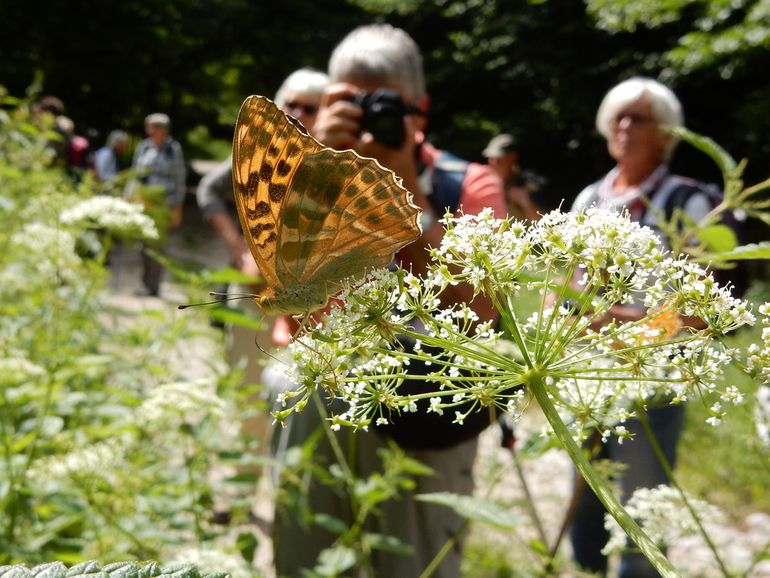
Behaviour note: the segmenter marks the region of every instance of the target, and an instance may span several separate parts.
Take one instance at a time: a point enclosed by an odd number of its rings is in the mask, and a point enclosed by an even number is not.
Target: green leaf
[[[313,516],[314,523],[323,528],[335,534],[341,534],[347,531],[347,524],[338,518],[324,513],[318,513]]]
[[[248,563],[252,563],[259,541],[253,532],[242,532],[238,534],[236,542],[236,547],[244,559]]]
[[[536,539],[531,539],[528,544],[531,550],[541,555],[546,556],[550,554],[547,546],[542,540]]]
[[[509,510],[494,502],[478,497],[466,496],[445,492],[437,493],[419,494],[415,498],[420,501],[449,507],[466,519],[485,523],[501,529],[512,530],[519,526],[519,518]]]
[[[262,282],[262,278],[249,275],[231,267],[209,271],[205,270],[201,275],[206,282],[213,284],[226,284],[234,283],[247,285],[252,284],[256,284]]]
[[[336,576],[349,569],[355,564],[355,553],[351,548],[340,546],[323,550],[318,556],[319,564],[313,569],[318,573],[329,576]]]
[[[128,562],[119,562],[106,565],[102,569],[103,572],[107,572],[111,578],[138,578],[139,574],[139,569],[135,562],[126,561]]]
[[[737,165],[735,161],[730,154],[714,141],[711,138],[697,134],[683,127],[666,127],[670,132],[707,155],[718,165],[723,175],[733,177],[739,175],[734,175]]]
[[[701,260],[705,262],[726,262],[740,260],[763,260],[770,259],[770,241],[739,246],[730,251],[703,255]]]
[[[67,569],[63,563],[56,561],[58,562],[53,562],[39,565],[31,569],[31,574],[37,578],[65,578]]]
[[[101,571],[101,566],[97,561],[93,560],[82,562],[71,567],[67,572],[66,576],[68,577],[78,576],[88,574],[93,574]]]
[[[735,233],[729,226],[720,224],[702,228],[695,234],[710,250],[718,253],[731,251],[738,246],[738,241]]]
[[[5,578],[31,578],[32,574],[24,565],[15,565],[11,566],[4,566],[0,567],[0,577]]]
[[[377,533],[365,533],[362,537],[364,542],[369,545],[372,549],[376,549],[403,555],[409,555],[413,554],[414,550],[412,546],[400,540],[394,536],[390,536]]]
[[[221,306],[211,310],[210,314],[213,319],[226,324],[241,326],[256,332],[261,330],[263,325],[262,320],[258,318],[246,311],[225,306]]]

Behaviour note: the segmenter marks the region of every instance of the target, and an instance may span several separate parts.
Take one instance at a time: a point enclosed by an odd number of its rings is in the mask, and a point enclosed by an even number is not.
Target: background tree
[[[253,2],[246,0],[126,0],[122,3],[42,0],[34,5],[19,0],[4,0],[0,25],[0,79],[12,94],[21,94],[39,78],[44,92],[60,95],[80,131],[91,125],[105,132],[118,126],[140,133],[142,117],[151,110],[164,110],[173,117],[175,134],[185,141],[191,156],[210,154],[191,146],[219,138],[226,148],[238,106],[247,93],[272,94],[289,71],[304,65],[324,69],[333,46],[353,26],[374,21],[387,21],[409,30],[423,50],[433,106],[432,138],[467,158],[478,159],[485,142],[497,131],[513,132],[521,143],[523,164],[549,178],[547,205],[556,206],[608,169],[610,161],[593,125],[595,110],[607,88],[636,73],[662,78],[682,97],[689,127],[718,141],[737,157],[749,158],[748,182],[761,178],[770,145],[764,138],[770,123],[764,109],[770,95],[770,71],[763,63],[770,33],[768,0],[644,0],[587,0],[585,4],[568,0],[438,0],[430,3],[413,0],[293,0]],[[718,180],[719,174],[699,153],[685,146],[676,155],[674,169],[708,180]]]

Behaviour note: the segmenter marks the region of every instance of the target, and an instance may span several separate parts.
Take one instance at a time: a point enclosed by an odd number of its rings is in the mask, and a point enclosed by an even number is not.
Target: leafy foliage
[[[107,294],[105,261],[114,238],[158,235],[151,221],[137,206],[116,198],[92,195],[94,188],[88,177],[76,186],[66,173],[50,166],[46,120],[29,116],[25,103],[3,98],[6,108],[0,109],[0,313],[0,495],[0,562],[80,561],[92,557],[129,558],[168,557],[183,544],[207,545],[223,533],[211,522],[216,496],[224,490],[210,475],[214,466],[227,473],[224,450],[237,461],[247,447],[228,415],[234,411],[222,396],[237,383],[220,368],[188,365],[189,375],[178,370],[183,364],[169,362],[185,354],[180,344],[207,338],[207,329],[193,319],[162,310],[139,312],[127,317]]]
[[[74,565],[68,568],[60,562],[48,563],[29,568],[23,565],[0,566],[0,577],[5,578],[82,578],[90,577],[99,578],[222,578],[229,575],[223,572],[215,573],[202,573],[194,565],[179,565],[163,567],[154,562],[140,564],[133,562],[117,562],[101,566],[98,562],[91,560]]]

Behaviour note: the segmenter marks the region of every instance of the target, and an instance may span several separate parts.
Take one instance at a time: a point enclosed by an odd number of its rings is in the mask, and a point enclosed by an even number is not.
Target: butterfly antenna
[[[199,306],[214,305],[229,301],[253,298],[258,296],[254,294],[244,293],[231,294],[219,292],[209,292],[209,296],[214,296],[219,297],[212,301],[178,305],[177,309],[182,310],[191,307]]]

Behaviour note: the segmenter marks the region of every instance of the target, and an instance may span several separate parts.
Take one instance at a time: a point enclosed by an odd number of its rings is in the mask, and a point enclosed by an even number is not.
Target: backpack
[[[666,221],[671,221],[677,208],[684,208],[693,195],[699,194],[707,198],[710,204],[710,209],[717,207],[724,199],[723,193],[719,187],[714,184],[707,184],[676,177],[669,177],[650,197],[652,198],[662,192],[669,179],[675,183],[669,192],[663,204],[663,214]],[[720,268],[712,268],[711,271],[715,280],[722,286],[729,284],[732,288],[732,294],[737,297],[741,297],[745,292],[749,283],[749,271],[745,261],[739,259],[733,267],[728,269]],[[746,244],[745,221],[745,215],[735,211],[729,210],[722,213],[721,218],[721,224],[728,227],[734,234],[738,245]],[[644,216],[640,220],[644,221]]]
[[[390,437],[404,449],[446,449],[476,437],[497,418],[494,408],[483,408],[468,415],[462,425],[454,423],[455,415],[454,410],[448,409],[441,415],[428,411],[429,400],[418,400],[417,411],[408,413],[392,413],[388,418],[390,423],[376,426],[377,431]],[[431,182],[432,189],[427,198],[436,214],[443,215],[447,209],[453,214],[459,205],[463,182],[470,163],[446,152],[442,152],[433,167]],[[408,395],[423,392],[426,388],[426,381],[417,379],[406,379],[399,388],[399,393]],[[412,360],[409,367],[409,373],[415,375],[426,375],[435,369],[418,360]],[[401,345],[407,350],[413,350],[414,342],[402,338]],[[466,411],[468,407],[458,406],[458,411]],[[427,347],[423,345],[423,350],[430,351]]]

